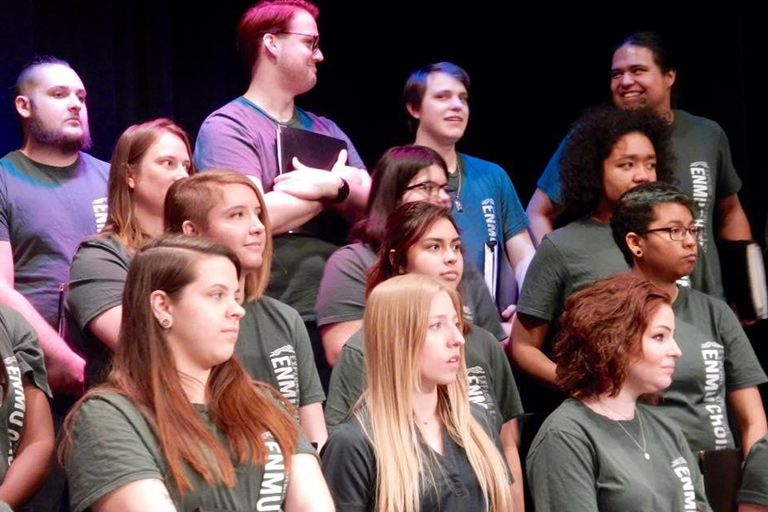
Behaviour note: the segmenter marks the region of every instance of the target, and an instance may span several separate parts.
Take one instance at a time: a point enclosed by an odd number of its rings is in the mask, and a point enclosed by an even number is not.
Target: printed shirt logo
[[[695,220],[695,225],[701,228],[706,228],[706,219],[708,218],[712,200],[711,187],[711,172],[708,163],[704,161],[698,161],[690,163],[690,170],[692,185],[692,197],[699,210],[699,215]],[[703,251],[707,251],[708,232],[704,229],[699,239],[699,244]]]
[[[671,462],[671,466],[674,473],[681,480],[684,502],[684,510],[697,510],[695,490],[689,467],[684,457],[678,457]]]
[[[93,200],[92,204],[96,225],[96,232],[100,232],[104,227],[106,223],[107,219],[108,206],[106,197]]]
[[[477,404],[488,410],[495,421],[496,410],[493,406],[494,402],[490,390],[489,380],[484,368],[480,366],[474,366],[467,369],[468,381],[468,387],[469,401]]]
[[[705,378],[705,384],[703,402],[712,430],[716,449],[726,449],[730,444],[731,434],[726,415],[727,411],[725,401],[725,384],[724,349],[721,344],[711,341],[701,344],[701,353],[704,364]]]
[[[493,198],[487,198],[481,201],[481,207],[488,231],[489,242],[498,242],[497,233],[497,226],[495,210],[495,204]]]
[[[5,410],[4,414],[8,414],[8,434],[9,442],[8,465],[13,462],[14,456],[18,448],[21,434],[23,428],[25,412],[25,397],[23,387],[21,371],[15,356],[11,355],[3,360],[5,364],[9,380],[8,398],[3,406]]]
[[[258,512],[269,511],[280,511],[285,497],[288,482],[288,478],[285,472],[285,462],[284,457],[279,445],[274,439],[271,433],[265,432],[263,435],[268,454],[267,462],[264,468],[263,476],[256,508]]]
[[[269,353],[269,357],[272,370],[278,384],[277,387],[283,396],[297,408],[299,407],[299,396],[298,367],[294,347],[290,345],[285,345]]]

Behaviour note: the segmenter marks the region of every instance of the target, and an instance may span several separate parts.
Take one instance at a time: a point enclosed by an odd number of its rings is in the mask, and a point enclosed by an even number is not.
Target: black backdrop
[[[403,82],[411,70],[430,62],[447,59],[465,67],[473,78],[470,125],[460,150],[500,163],[509,172],[525,205],[535,187],[535,182],[571,122],[584,106],[608,100],[608,71],[612,45],[633,30],[658,30],[675,50],[679,63],[676,106],[718,121],[729,136],[736,166],[745,184],[741,196],[756,236],[762,242],[766,216],[768,179],[764,170],[768,102],[764,89],[765,44],[759,14],[722,4],[717,12],[636,4],[606,8],[557,8],[548,2],[516,8],[499,3],[467,2],[457,7],[438,1],[347,2],[339,0],[319,0],[321,45],[326,61],[320,65],[318,86],[298,102],[302,107],[335,120],[352,138],[369,167],[388,146],[410,142],[400,98]],[[118,134],[130,124],[160,116],[172,117],[194,136],[206,115],[245,90],[247,81],[235,52],[234,31],[239,16],[250,2],[239,0],[200,3],[140,0],[129,2],[2,0],[0,15],[0,155],[20,145],[12,104],[13,84],[19,68],[35,54],[55,54],[70,61],[87,85],[91,125],[95,143],[92,153],[107,160]]]
[[[401,87],[410,70],[437,60],[451,60],[466,68],[473,79],[470,126],[461,150],[499,163],[508,170],[525,204],[545,163],[583,106],[608,100],[608,70],[611,46],[629,32],[642,29],[659,30],[677,52],[679,64],[676,105],[719,122],[730,136],[734,159],[745,186],[741,194],[757,238],[762,239],[766,210],[765,192],[768,179],[762,171],[767,103],[763,89],[764,43],[756,14],[722,6],[718,12],[708,12],[613,6],[610,11],[529,5],[523,10],[470,1],[457,8],[438,1],[345,2],[340,0],[320,0],[321,47],[327,60],[320,65],[318,87],[298,101],[301,106],[335,120],[349,134],[370,167],[385,148],[410,141],[400,100]],[[162,115],[172,117],[193,135],[207,114],[244,91],[247,82],[234,49],[234,27],[248,2],[240,0],[200,3],[138,0],[133,2],[2,1],[0,13],[0,155],[20,145],[12,104],[12,86],[19,68],[35,54],[51,53],[69,60],[87,85],[95,155],[107,160],[117,136],[128,124]]]

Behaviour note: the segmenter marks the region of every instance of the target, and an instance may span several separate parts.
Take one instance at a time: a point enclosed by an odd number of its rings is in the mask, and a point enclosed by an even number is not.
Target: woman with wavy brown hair
[[[709,511],[697,463],[679,427],[656,410],[642,403],[644,397],[657,395],[670,385],[680,351],[674,339],[675,318],[670,305],[670,297],[651,283],[627,273],[620,273],[570,295],[561,318],[561,331],[554,345],[558,385],[571,396],[548,417],[534,439],[527,458],[528,479],[537,512],[568,511],[662,510],[673,512],[688,510]]]
[[[365,393],[349,417],[332,431],[322,457],[324,473],[340,510],[365,510],[383,512],[411,512],[433,510],[507,511],[512,506],[508,474],[484,408],[470,405],[467,386],[461,301],[454,289],[432,277],[409,273],[387,280],[373,290],[368,300],[364,320],[367,384]]]
[[[240,265],[236,255],[228,248],[200,238],[170,236],[149,242],[135,254],[126,281],[120,338],[107,383],[89,392],[74,408],[66,420],[62,459],[69,482],[71,507],[76,512],[90,508],[96,512],[129,511],[257,510],[267,505],[288,511],[331,510],[332,505],[311,445],[302,436],[292,418],[292,407],[271,387],[253,381],[232,356],[244,310],[238,302]]]
[[[67,295],[67,317],[70,337],[74,345],[82,351],[86,358],[86,386],[89,387],[104,381],[116,345],[120,326],[122,293],[128,266],[133,255],[142,244],[163,233],[163,210],[165,195],[172,183],[194,172],[191,162],[191,151],[188,135],[171,120],[162,118],[128,127],[118,140],[112,156],[108,186],[108,211],[105,227],[100,234],[88,238],[81,243],[74,257],[70,273],[69,291]]]

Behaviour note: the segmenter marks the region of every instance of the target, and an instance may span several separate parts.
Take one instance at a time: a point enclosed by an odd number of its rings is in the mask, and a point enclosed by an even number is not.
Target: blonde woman
[[[368,300],[364,319],[367,389],[349,417],[332,431],[322,457],[323,470],[339,510],[376,510],[382,512],[415,512],[421,510],[509,510],[511,503],[509,474],[496,442],[491,437],[493,430],[483,408],[471,408],[468,400],[461,301],[456,291],[429,276],[410,274],[388,279],[373,290]]]

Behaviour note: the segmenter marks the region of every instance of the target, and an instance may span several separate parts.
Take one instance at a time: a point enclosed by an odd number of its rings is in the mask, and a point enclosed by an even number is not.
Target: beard
[[[29,135],[39,143],[43,145],[54,147],[65,153],[69,153],[92,148],[92,143],[88,123],[81,120],[81,132],[79,135],[66,133],[61,130],[52,129],[44,124],[38,116],[33,115],[29,121],[28,127]]]

